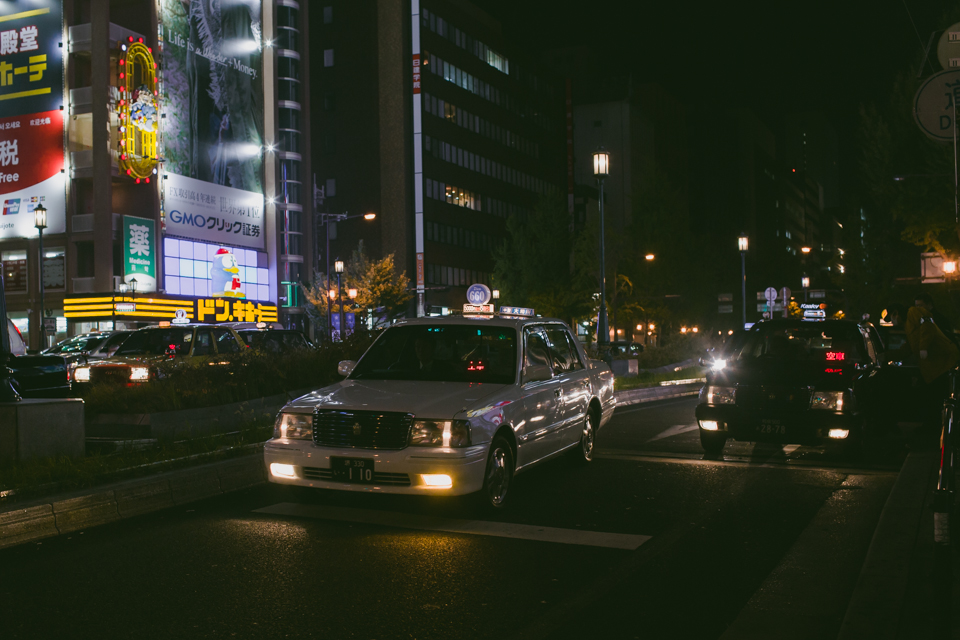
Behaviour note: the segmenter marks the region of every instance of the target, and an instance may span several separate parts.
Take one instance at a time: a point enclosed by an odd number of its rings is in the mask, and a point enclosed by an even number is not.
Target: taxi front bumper
[[[735,440],[789,444],[816,445],[841,443],[855,439],[863,417],[857,412],[837,412],[808,409],[784,413],[766,412],[746,409],[732,405],[711,405],[699,404],[696,409],[696,417],[701,431],[705,433],[718,433]],[[830,437],[831,430],[843,432],[847,432],[845,437]],[[704,430],[704,422],[716,423],[717,429]]]
[[[339,448],[318,446],[309,441],[276,439],[268,441],[264,446],[264,457],[268,480],[273,483],[346,491],[416,495],[463,495],[479,491],[482,487],[488,447],[484,445],[461,448],[432,448],[410,447],[400,450],[386,450]],[[334,479],[331,457],[373,460],[373,476],[370,482],[347,482]],[[427,484],[423,475],[447,475],[451,481],[449,486],[434,486]],[[290,467],[274,467],[275,464],[292,466],[293,477],[289,477]]]

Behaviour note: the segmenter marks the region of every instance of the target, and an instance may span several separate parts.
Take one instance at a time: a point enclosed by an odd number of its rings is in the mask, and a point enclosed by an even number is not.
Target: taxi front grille
[[[359,411],[318,410],[314,413],[313,430],[313,440],[317,445],[341,448],[386,449],[400,450],[406,447],[409,441],[411,427],[414,415],[405,413],[393,412]]]
[[[767,387],[753,388],[737,387],[736,405],[749,409],[772,410],[803,410],[809,408],[811,394],[809,389],[800,388]]]
[[[100,384],[124,384],[129,382],[130,376],[130,368],[125,366],[96,366],[90,368],[90,382]]]
[[[377,485],[392,486],[411,486],[410,476],[405,473],[396,473],[374,472],[373,483]],[[329,481],[333,481],[333,474],[332,470],[328,468],[302,467],[302,475],[306,479]]]

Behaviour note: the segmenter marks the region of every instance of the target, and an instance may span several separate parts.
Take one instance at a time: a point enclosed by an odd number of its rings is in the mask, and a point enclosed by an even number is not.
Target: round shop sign
[[[470,286],[467,290],[467,298],[469,304],[480,305],[488,304],[491,298],[491,292],[490,288],[483,284],[478,283]]]
[[[953,69],[940,72],[929,77],[917,92],[914,101],[914,116],[918,125],[927,136],[935,140],[944,141],[952,141],[954,137],[954,118],[960,109],[957,104],[960,94],[960,69]]]

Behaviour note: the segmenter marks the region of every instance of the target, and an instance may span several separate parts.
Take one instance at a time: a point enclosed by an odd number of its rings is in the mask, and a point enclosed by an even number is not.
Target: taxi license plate
[[[786,425],[782,424],[779,419],[761,419],[761,424],[757,426],[757,432],[761,434],[780,435],[786,435]]]
[[[333,480],[338,482],[368,484],[374,483],[374,460],[365,458],[355,458],[331,457],[331,465]]]

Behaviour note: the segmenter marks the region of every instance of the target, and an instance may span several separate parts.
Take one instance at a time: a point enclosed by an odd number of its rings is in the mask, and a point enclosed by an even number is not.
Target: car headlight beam
[[[130,371],[130,381],[145,381],[149,379],[149,369],[145,367],[132,367]]]
[[[74,370],[74,381],[79,382],[90,382],[90,367],[79,367]]]

